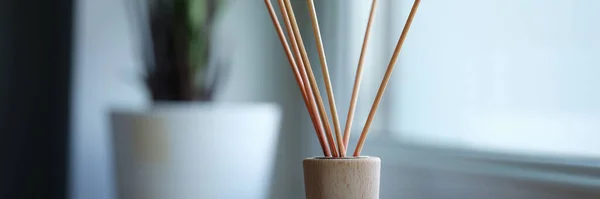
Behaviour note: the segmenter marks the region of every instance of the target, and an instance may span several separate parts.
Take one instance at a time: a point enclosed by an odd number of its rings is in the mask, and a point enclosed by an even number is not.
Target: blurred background
[[[600,78],[600,45],[599,2],[588,0],[468,0],[440,1],[422,1],[362,153],[382,158],[381,198],[600,198],[600,188]],[[2,162],[0,168],[0,197],[5,198],[44,198],[109,199],[118,198],[113,150],[111,112],[116,107],[135,109],[151,106],[159,99],[149,88],[144,75],[148,72],[147,51],[148,36],[136,8],[143,0],[68,0],[40,1],[35,4],[18,1],[3,1],[0,6],[0,94]],[[301,159],[320,155],[320,148],[301,96],[263,1],[255,0],[228,0],[223,3],[209,33],[211,45],[207,50],[215,53],[207,57],[206,65],[222,65],[218,80],[209,100],[197,100],[224,106],[239,104],[274,104],[279,111],[273,146],[268,152],[274,159],[262,183],[269,184],[265,198],[305,198]],[[315,0],[340,119],[346,118],[357,64],[371,1],[361,0]],[[357,140],[413,1],[407,0],[379,0],[366,61],[350,146]],[[323,85],[315,42],[305,0],[291,0],[319,83]]]

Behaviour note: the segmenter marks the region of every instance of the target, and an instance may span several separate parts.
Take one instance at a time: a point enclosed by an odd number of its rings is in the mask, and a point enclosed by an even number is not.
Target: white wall
[[[149,104],[141,76],[139,64],[135,58],[135,40],[125,7],[125,0],[78,0],[76,8],[76,33],[73,108],[71,180],[71,199],[109,199],[114,197],[111,154],[109,138],[110,128],[107,116],[111,106],[144,106]],[[273,198],[303,198],[303,191],[300,159],[307,156],[303,153],[302,140],[306,140],[305,135],[314,136],[306,131],[298,118],[307,118],[305,111],[301,109],[300,96],[284,58],[274,30],[269,20],[262,1],[249,1],[244,0],[233,3],[230,13],[235,13],[226,18],[230,26],[225,26],[224,31],[238,34],[230,39],[235,41],[236,48],[231,58],[233,62],[232,70],[221,92],[216,95],[219,101],[250,102],[276,102],[283,106],[284,115],[274,179]]]
[[[134,56],[134,47],[130,24],[126,17],[124,1],[120,0],[81,0],[76,2],[75,43],[74,59],[75,67],[73,85],[73,111],[71,157],[71,198],[78,199],[105,199],[115,197],[112,186],[113,182],[110,150],[109,123],[107,116],[110,106],[114,105],[133,106],[139,106],[147,103],[146,93],[142,90],[141,77]]]

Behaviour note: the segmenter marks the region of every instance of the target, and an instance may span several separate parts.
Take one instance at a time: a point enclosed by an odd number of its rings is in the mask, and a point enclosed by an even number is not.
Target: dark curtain
[[[57,198],[64,199],[68,197],[68,172],[71,70],[73,5],[72,0],[0,0],[0,198],[12,199],[45,198]]]

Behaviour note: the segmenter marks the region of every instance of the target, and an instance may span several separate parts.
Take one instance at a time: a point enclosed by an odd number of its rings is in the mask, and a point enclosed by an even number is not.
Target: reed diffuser
[[[303,98],[306,107],[314,127],[324,156],[304,159],[303,163],[306,199],[348,199],[352,198],[379,199],[380,167],[381,161],[378,157],[361,156],[362,150],[377,109],[382,98],[420,2],[420,0],[415,0],[409,15],[387,68],[353,154],[351,158],[346,156],[354,113],[357,102],[364,60],[377,3],[377,0],[372,0],[371,8],[361,50],[344,131],[341,130],[326,58],[315,8],[314,0],[306,0],[308,5],[320,63],[323,75],[332,122],[331,124],[316,81],[313,71],[295,16],[290,0],[277,0],[279,9],[282,16],[284,26],[287,31],[287,37],[278,18],[274,7],[270,0],[264,0],[266,6],[286,55],[288,61]]]

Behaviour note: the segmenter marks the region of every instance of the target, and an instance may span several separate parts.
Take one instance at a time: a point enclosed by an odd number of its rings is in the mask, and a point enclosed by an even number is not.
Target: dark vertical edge
[[[2,23],[0,23],[0,48],[2,56],[0,68],[2,86],[0,90],[0,160],[0,198],[67,198],[68,188],[69,155],[71,90],[73,17],[73,0],[32,0],[28,1],[6,0],[1,2]]]

